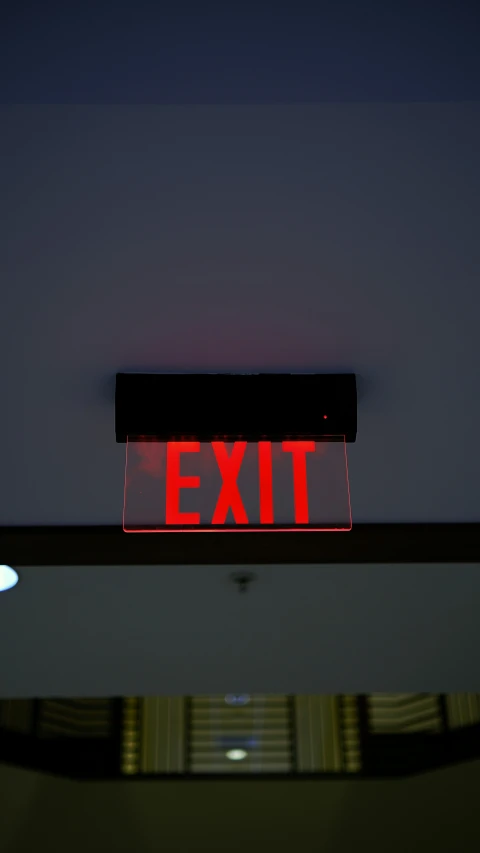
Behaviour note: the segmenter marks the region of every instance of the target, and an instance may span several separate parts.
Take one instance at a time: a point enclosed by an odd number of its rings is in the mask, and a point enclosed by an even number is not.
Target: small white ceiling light
[[[232,749],[226,752],[226,757],[230,760],[235,761],[239,761],[244,760],[247,756],[247,752],[242,749]]]
[[[6,591],[14,587],[18,583],[19,577],[17,573],[14,569],[9,566],[5,565],[0,565],[0,592]]]

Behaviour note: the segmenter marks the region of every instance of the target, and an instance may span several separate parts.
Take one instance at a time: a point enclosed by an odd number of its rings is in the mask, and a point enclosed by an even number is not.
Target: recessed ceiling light
[[[241,761],[247,757],[247,752],[242,749],[232,749],[226,752],[226,756],[229,760],[236,761]]]
[[[17,573],[14,569],[9,566],[5,565],[0,565],[0,592],[6,591],[12,588],[18,583],[19,577]]]

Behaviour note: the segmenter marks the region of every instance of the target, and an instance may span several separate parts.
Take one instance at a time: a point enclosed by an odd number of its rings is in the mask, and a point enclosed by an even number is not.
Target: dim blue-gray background
[[[479,521],[479,337],[480,107],[475,104],[329,104],[310,106],[4,106],[1,111],[2,213],[2,384],[0,521],[4,524],[117,524],[122,516],[124,448],[114,441],[113,380],[117,370],[344,370],[358,372],[360,392],[358,441],[349,450],[353,521]]]
[[[355,370],[361,390],[358,442],[349,451],[353,521],[479,521],[479,208],[480,92],[479,5],[472,2],[382,2],[186,3],[24,2],[5,2],[0,13],[0,249],[1,321],[0,524],[120,524],[122,507],[124,448],[114,444],[113,375],[127,369]],[[16,651],[1,664],[1,695],[127,695],[234,691],[297,692],[478,689],[478,566],[258,566],[258,582],[246,598],[237,595],[228,579],[229,567],[24,568],[19,589],[0,600],[2,642]]]

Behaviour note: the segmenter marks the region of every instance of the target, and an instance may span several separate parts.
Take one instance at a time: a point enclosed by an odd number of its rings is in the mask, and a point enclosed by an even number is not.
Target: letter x
[[[248,519],[238,488],[236,481],[243,459],[247,442],[235,442],[230,457],[224,442],[211,442],[223,482],[212,520],[212,524],[224,524],[230,507],[236,524],[248,524]]]

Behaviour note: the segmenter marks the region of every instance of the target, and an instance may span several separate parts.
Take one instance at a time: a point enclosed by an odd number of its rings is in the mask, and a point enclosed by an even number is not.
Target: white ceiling
[[[354,371],[360,375],[359,442],[349,450],[353,521],[480,521],[478,436],[480,424],[478,317],[480,260],[480,104],[291,107],[3,107],[1,113],[2,205],[2,376],[0,524],[118,524],[121,518],[124,447],[115,445],[113,415],[114,374],[120,370],[204,369]]]
[[[47,567],[22,569],[19,586],[0,597],[0,696],[62,695],[120,695],[216,693],[236,691],[294,693],[397,691],[440,692],[478,690],[478,650],[480,646],[480,565],[275,565],[255,567],[257,578],[248,593],[240,594],[230,579],[231,568],[221,566]]]

